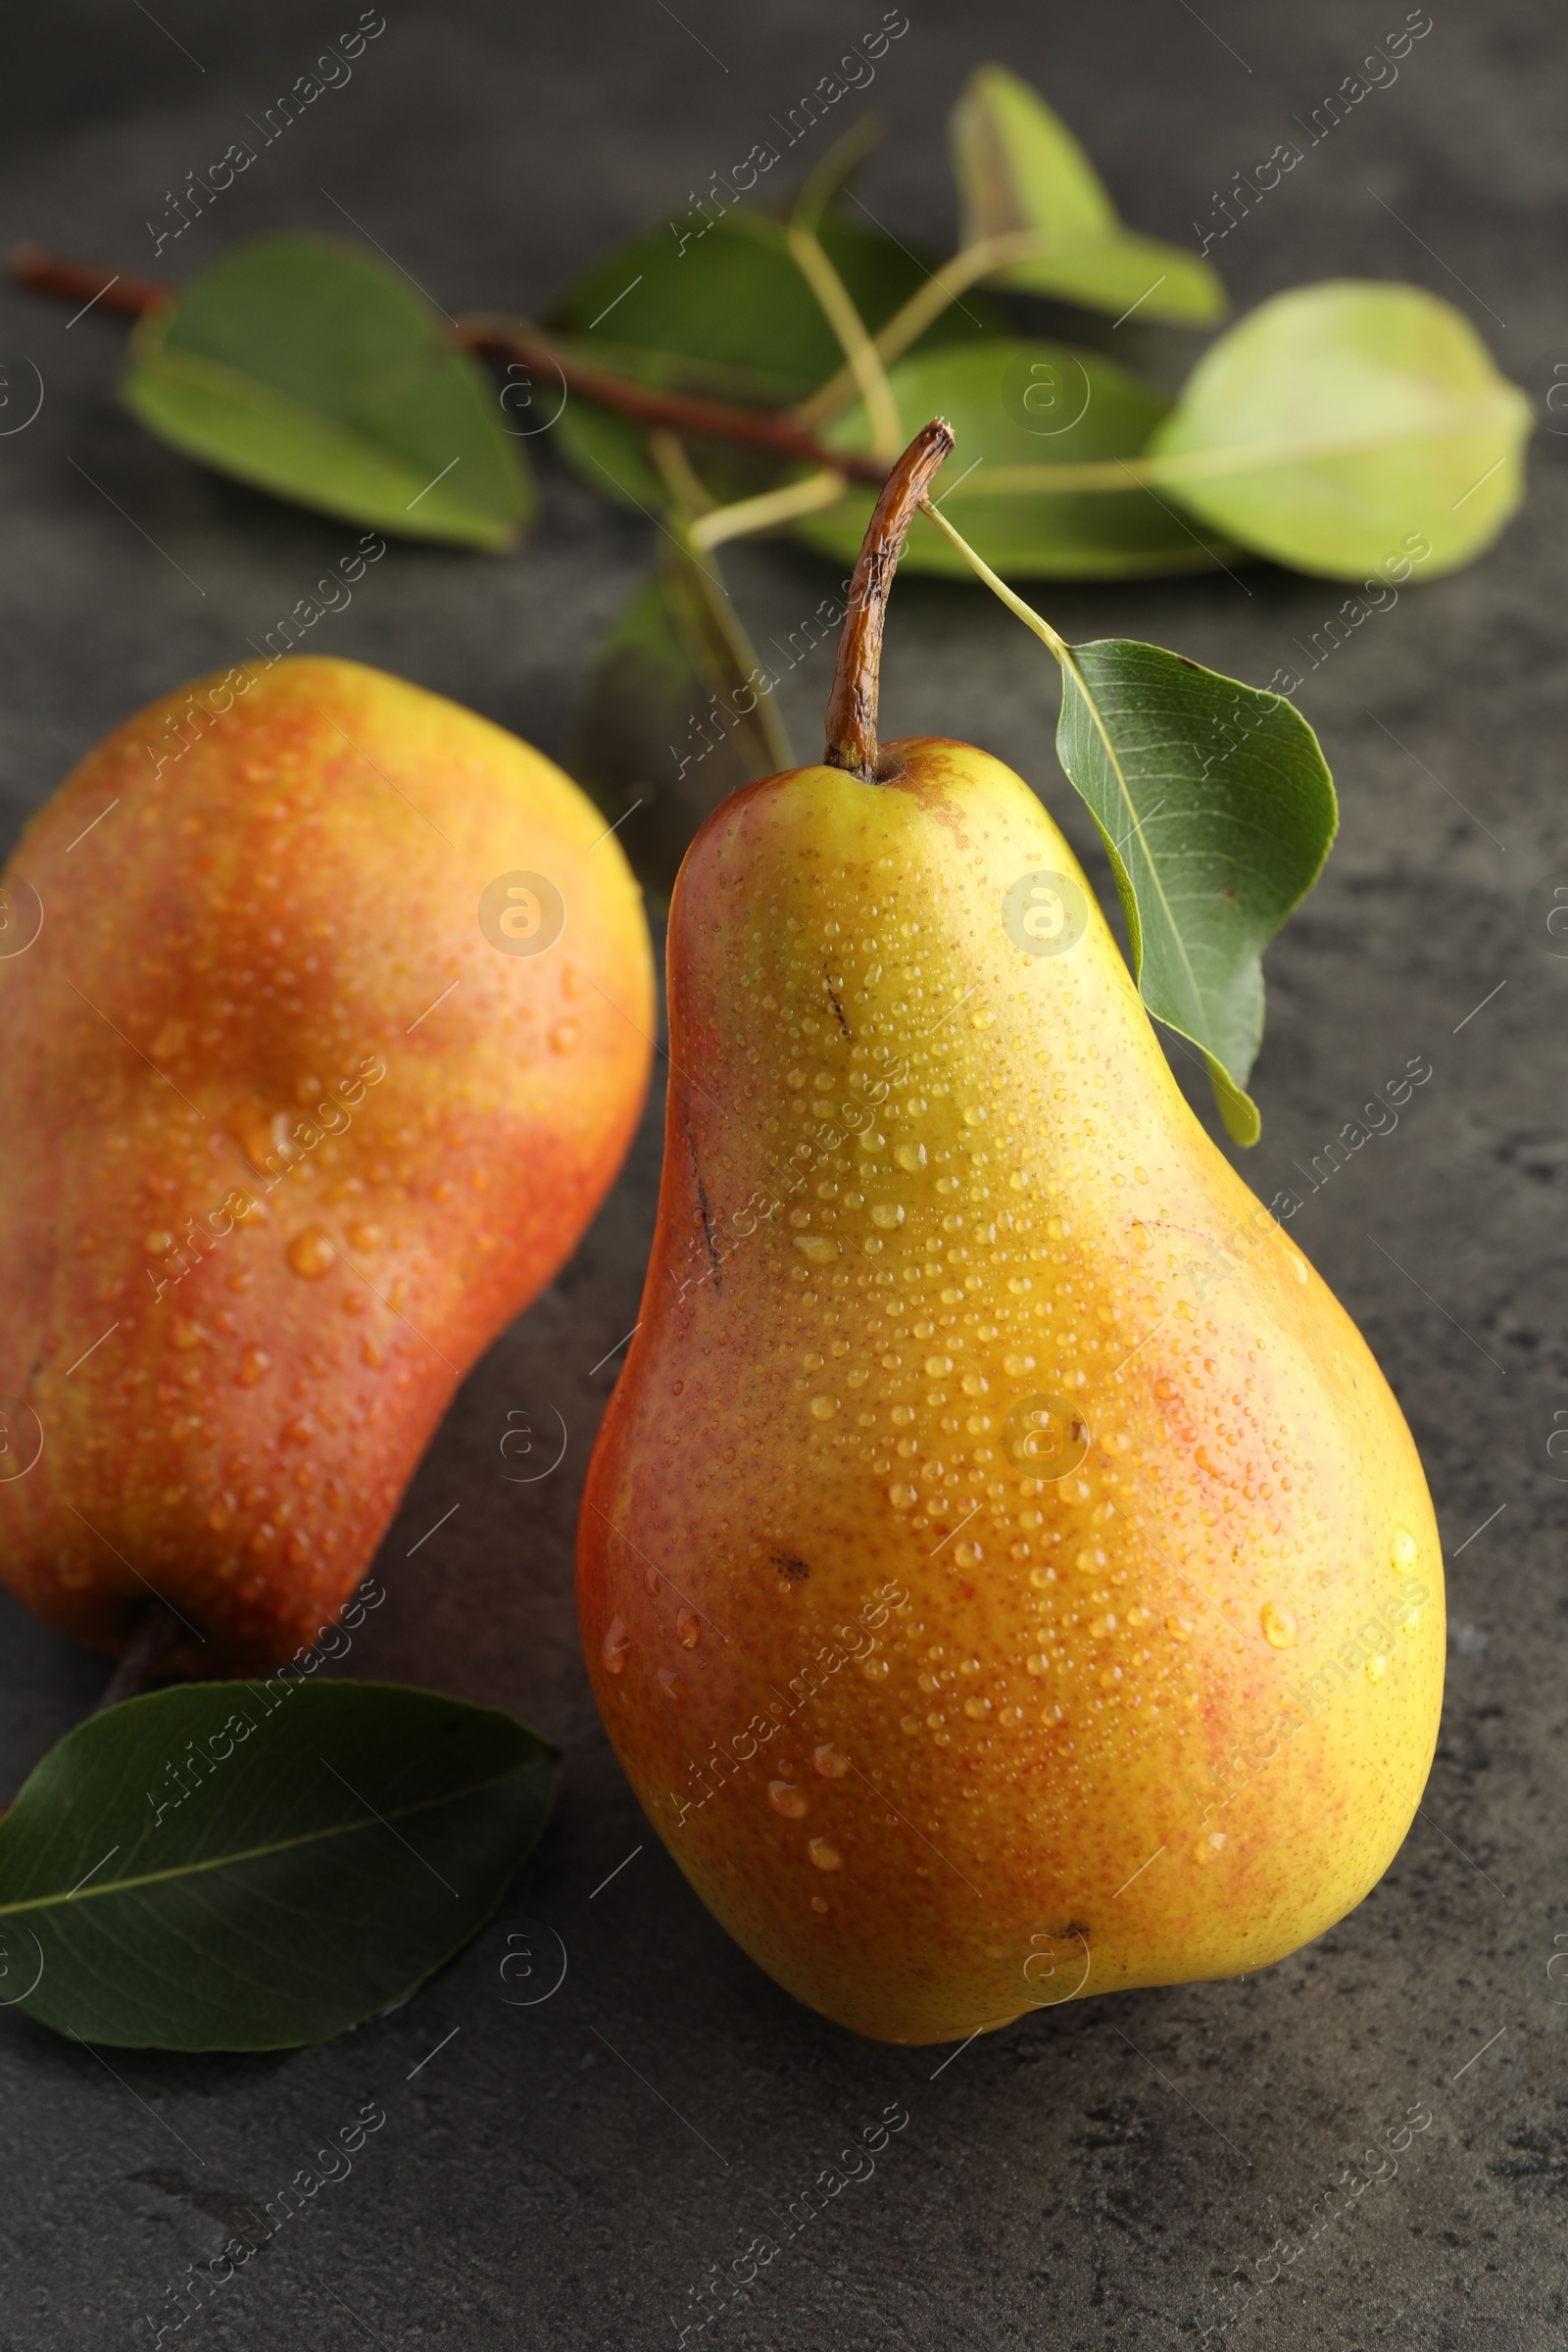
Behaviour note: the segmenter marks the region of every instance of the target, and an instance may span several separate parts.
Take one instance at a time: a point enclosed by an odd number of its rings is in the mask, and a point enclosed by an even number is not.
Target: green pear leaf
[[[185,2050],[257,2050],[296,2046],[335,2035],[406,1995],[467,1941],[497,1907],[511,1874],[538,1840],[552,1802],[556,1767],[547,1745],[513,1717],[421,1690],[346,1682],[308,1684],[278,1677],[176,1687],[125,1701],[87,1719],[44,1757],[0,1824],[0,2001],[85,2042]]]
[[[666,353],[746,373],[763,405],[782,406],[804,398],[839,369],[843,355],[831,326],[790,254],[784,225],[757,212],[735,209],[706,227],[695,214],[596,263],[562,299],[554,321],[582,336],[605,334],[620,346]],[[819,239],[872,334],[926,281],[936,258],[907,249],[880,232],[830,214],[818,222]],[[1001,328],[994,306],[971,302],[970,314],[953,305],[927,331],[927,342],[961,340]]]
[[[533,513],[532,480],[482,368],[452,342],[440,317],[403,277],[352,247],[315,238],[276,235],[239,247],[187,286],[172,305],[146,315],[137,330],[122,397],[143,426],[191,457],[280,498],[403,536],[497,551],[509,548]]]
[[[1058,651],[1063,689],[1055,747],[1063,770],[1085,801],[1106,845],[1128,927],[1133,973],[1149,1010],[1201,1051],[1228,1133],[1241,1145],[1256,1142],[1261,1121],[1245,1085],[1262,1039],[1264,1002],[1261,952],[1321,872],[1338,825],[1332,778],[1313,730],[1290,703],[1145,643],[1111,639]]]
[[[935,414],[952,421],[962,457],[947,468],[937,487],[942,506],[990,563],[1018,576],[1110,578],[1204,569],[1236,552],[1224,536],[1196,521],[1113,462],[1137,461],[1169,410],[1164,396],[1100,354],[1041,341],[998,338],[910,354],[890,371],[890,383],[907,432]],[[797,535],[819,551],[854,564],[876,494],[856,485],[833,507],[800,521]],[[1098,463],[1122,489],[987,489],[996,468]],[[953,577],[967,577],[966,560],[921,515],[917,515],[900,567]],[[862,451],[870,445],[864,409],[858,406],[834,420],[822,437],[834,448]]]
[[[1297,569],[1348,580],[1428,546],[1418,560],[1426,576],[1454,568],[1488,546],[1519,505],[1532,410],[1524,394],[1499,373],[1481,338],[1457,310],[1422,288],[1396,283],[1332,280],[1283,293],[1264,303],[1220,338],[1197,365],[1173,412],[1153,431],[1144,475],[1215,529]]]
[[[688,844],[712,808],[739,786],[794,765],[794,756],[773,693],[777,681],[752,648],[711,554],[694,547],[677,516],[665,531],[655,575],[633,594],[601,648],[583,693],[571,769],[608,816],[626,826],[619,838],[640,880],[658,898],[666,900]]]
[[[766,408],[782,408],[803,399],[839,370],[843,355],[832,327],[791,255],[783,225],[765,216],[737,208],[703,226],[697,212],[595,264],[564,296],[553,322],[571,331],[578,352],[620,374]],[[926,281],[936,262],[873,230],[829,214],[816,224],[820,241],[873,334]],[[655,505],[643,428],[573,394],[560,419],[555,438],[563,455],[592,487],[632,504]],[[999,312],[972,294],[934,322],[915,349],[1004,331]],[[695,453],[714,494],[726,499],[760,484],[756,465],[744,472],[713,473],[705,453]]]
[[[1229,305],[1222,282],[1210,265],[1189,250],[1127,230],[1083,149],[1054,112],[1019,76],[997,65],[984,65],[973,72],[950,117],[950,152],[962,214],[961,246],[1032,230],[1039,233],[1039,250],[997,270],[993,282],[1118,315],[1135,308],[1143,318],[1205,324],[1223,316]]]

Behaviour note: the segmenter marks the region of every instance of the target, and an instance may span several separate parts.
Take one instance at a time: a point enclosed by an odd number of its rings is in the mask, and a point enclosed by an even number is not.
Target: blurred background
[[[389,1592],[344,1671],[426,1683],[520,1713],[564,1751],[558,1815],[490,1930],[407,2008],[331,2045],[272,2059],[97,2058],[0,2013],[5,2133],[0,2346],[19,2352],[158,2343],[167,2284],[309,2160],[316,2135],[372,2096],[389,2123],[311,2217],[188,2325],[216,2347],[627,2347],[713,2338],[740,2347],[1266,2344],[1544,2347],[1562,2341],[1568,2119],[1564,1784],[1562,1465],[1546,1449],[1566,1408],[1564,990],[1539,909],[1568,863],[1563,796],[1565,444],[1546,398],[1568,352],[1562,33],[1544,0],[1450,10],[1268,199],[1214,247],[1239,313],[1291,284],[1345,275],[1414,281],[1458,306],[1540,414],[1524,511],[1474,566],[1408,591],[1311,672],[1298,697],[1336,771],[1343,830],[1323,882],[1268,956],[1269,1033],[1253,1081],[1265,1134],[1244,1170],[1262,1199],[1292,1187],[1374,1087],[1421,1055],[1434,1071],[1397,1126],[1309,1194],[1293,1232],[1369,1337],[1421,1445],[1450,1561],[1451,1660],[1446,1727],[1422,1815],[1385,1883],[1334,1933],[1263,1976],[1047,2010],[955,2057],[863,2044],[793,2005],[706,1916],[644,1824],[600,1732],[576,1646],[570,1550],[579,1484],[640,1294],[658,1183],[660,1084],[615,1193],[570,1265],[473,1373],[419,1471],[376,1568]],[[0,208],[5,233],[119,271],[189,277],[237,240],[279,228],[364,237],[447,307],[540,316],[607,249],[670,221],[882,19],[878,7],[608,0],[589,13],[386,0],[384,30],[238,181],[160,252],[170,199],[359,16],[279,0],[265,11],[76,0],[10,24]],[[0,339],[13,420],[0,435],[0,821],[5,843],[101,734],[180,680],[242,659],[355,534],[208,472],[146,435],[117,403],[125,322],[2,286]],[[820,140],[874,107],[888,124],[858,191],[899,235],[947,253],[957,234],[944,123],[967,73],[996,59],[1038,87],[1081,137],[1132,225],[1197,250],[1220,197],[1406,18],[1351,0],[1285,12],[1249,0],[1112,0],[1099,7],[908,4],[906,25]],[[655,526],[593,496],[538,436],[530,442],[542,498],[532,535],[504,559],[397,542],[310,649],[368,662],[458,699],[567,762],[597,646],[653,559]],[[969,586],[907,578],[897,591],[885,663],[884,733],[954,734],[998,753],[1040,789],[1103,891],[1104,858],[1054,765],[1052,666],[992,599]],[[1033,597],[1066,637],[1140,636],[1263,685],[1340,604],[1336,585],[1261,564],[1184,580],[1038,584]],[[98,1696],[108,1670],[0,1596],[0,1785],[8,1791]],[[890,2102],[909,2117],[877,2165],[715,2315],[710,2281]],[[771,541],[727,549],[725,571],[755,641],[782,642],[842,575],[826,559]],[[1397,2171],[1329,2227],[1308,2217],[1396,2116],[1431,2112]],[[779,688],[796,745],[814,745],[832,662],[829,638]],[[568,1433],[560,1467],[527,1484],[501,1440],[557,1406]],[[1178,381],[1205,338],[1134,326],[1136,363]]]

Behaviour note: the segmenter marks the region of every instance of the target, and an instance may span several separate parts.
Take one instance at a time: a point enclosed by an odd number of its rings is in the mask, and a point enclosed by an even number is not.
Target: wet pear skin
[[[566,1258],[614,1176],[637,1122],[651,1056],[653,966],[639,889],[599,813],[564,774],[527,745],[456,704],[356,662],[293,658],[256,675],[206,678],[136,714],[91,753],[26,827],[7,872],[36,890],[44,916],[35,942],[0,965],[0,1384],[12,1445],[0,1458],[0,1574],[14,1593],[60,1630],[113,1651],[153,1589],[191,1628],[170,1663],[187,1672],[249,1671],[313,1642],[362,1577],[459,1379]],[[497,952],[475,911],[494,879],[521,869],[551,878],[564,902],[564,929],[546,953]],[[34,1430],[43,1451],[29,1468],[20,1456]]]
[[[670,1072],[660,1217],[639,1327],[601,1431],[579,1526],[578,1610],[593,1686],[613,1745],[650,1818],[699,1894],[747,1951],[802,2001],[861,2034],[902,2043],[956,2039],[1070,1997],[1255,1971],[1327,1930],[1376,1885],[1407,1832],[1436,1745],[1445,1647],[1441,1547],[1420,1462],[1398,1407],[1359,1333],[1285,1230],[1262,1208],[1188,1108],[1068,844],[1020,778],[970,746],[921,739],[886,747],[881,784],[811,766],[746,788],[716,809],[688,853],[670,913]],[[1044,870],[1081,890],[1082,937],[1043,954],[1005,916],[1019,878]],[[1054,1400],[1030,1451],[1026,1399]]]

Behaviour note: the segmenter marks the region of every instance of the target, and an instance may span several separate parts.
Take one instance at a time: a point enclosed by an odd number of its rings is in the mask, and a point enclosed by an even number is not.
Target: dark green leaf
[[[770,409],[802,399],[837,372],[844,357],[831,327],[790,254],[780,223],[751,212],[731,212],[701,233],[701,215],[619,251],[580,279],[560,305],[559,322],[575,330],[579,351],[616,372]],[[829,216],[818,224],[821,241],[866,324],[874,333],[926,279],[927,261],[876,232]],[[554,438],[590,486],[649,507],[655,503],[644,429],[573,396],[562,416]],[[930,328],[918,349],[1003,330],[995,307],[970,294]],[[755,463],[730,459],[731,472],[701,468],[715,495],[728,500],[757,485]]]
[[[1168,410],[1164,397],[1115,363],[1092,353],[1035,340],[992,339],[909,355],[889,373],[906,435],[936,414],[954,423],[959,453],[937,481],[942,506],[989,563],[1017,576],[1112,577],[1202,569],[1233,551],[1219,535],[1174,510],[1173,502],[1127,479],[1123,490],[987,490],[998,468],[1137,459]],[[875,491],[856,488],[830,510],[802,521],[797,531],[808,544],[853,564],[874,503]],[[916,517],[902,568],[957,577],[967,576],[966,561],[921,516]],[[870,442],[863,410],[858,406],[830,425],[823,437],[834,447],[864,451]]]
[[[1219,339],[1197,366],[1172,413],[1151,439],[1149,473],[1168,496],[1239,541],[1298,568],[1348,580],[1414,560],[1424,577],[1458,566],[1490,543],[1521,502],[1523,450],[1533,424],[1529,400],[1497,371],[1484,343],[1461,314],[1422,288],[1341,279],[1296,289],[1267,301]]]
[[[830,325],[789,253],[782,225],[754,212],[731,211],[702,233],[700,216],[693,216],[684,250],[667,228],[598,263],[562,300],[559,321],[579,333],[748,372],[766,406],[800,400],[838,370],[844,357]],[[924,283],[935,262],[873,230],[829,215],[819,223],[820,240],[868,328],[873,333]],[[928,332],[927,342],[963,340],[1001,326],[993,306],[969,301],[970,317],[955,306]]]
[[[1134,974],[1149,1009],[1201,1050],[1228,1131],[1239,1144],[1256,1142],[1260,1119],[1244,1087],[1261,1041],[1263,1018],[1262,950],[1316,880],[1334,839],[1338,810],[1331,776],[1311,727],[1289,703],[1142,642],[1109,640],[1077,647],[1060,657],[1063,682],[1056,745],[1062,767],[1090,808],[1109,853],[1129,930]]]
[[[533,511],[530,481],[499,402],[478,363],[452,344],[442,319],[402,277],[353,248],[308,238],[275,236],[239,248],[188,286],[172,309],[148,315],[137,331],[122,397],[138,421],[190,456],[282,498],[404,536],[496,550],[508,548]]]
[[[1192,251],[1127,230],[1086,154],[1055,113],[1018,76],[996,65],[976,69],[952,112],[949,142],[962,209],[962,246],[1034,230],[1039,240],[1036,250],[993,273],[997,284],[1054,296],[1116,316],[1135,306],[1143,318],[1204,324],[1224,315],[1228,298],[1214,269]]]
[[[182,1686],[126,1701],[88,1719],[44,1758],[0,1825],[0,1995],[58,2031],[94,2042],[189,2050],[275,2048],[324,2040],[406,1995],[469,1938],[497,1906],[512,1872],[535,1844],[550,1810],[555,1771],[545,1743],[512,1717],[418,1690],[342,1682],[317,1685],[271,1680]]]
[[[634,595],[604,644],[585,689],[572,768],[608,815],[618,820],[636,808],[619,837],[639,877],[653,894],[667,898],[687,845],[712,808],[738,786],[793,765],[793,752],[773,696],[776,679],[752,649],[711,557],[682,544],[678,525],[662,542],[657,574]]]

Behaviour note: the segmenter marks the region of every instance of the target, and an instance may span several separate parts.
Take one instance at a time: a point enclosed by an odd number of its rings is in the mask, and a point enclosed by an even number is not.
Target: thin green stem
[[[670,513],[665,527],[701,602],[709,629],[721,647],[729,668],[729,682],[721,699],[732,709],[733,689],[758,675],[761,667],[710,547],[698,537],[698,519],[678,511]],[[794,765],[793,751],[782,717],[770,694],[757,698],[754,717],[777,772]]]
[[[845,476],[829,467],[777,489],[724,506],[715,507],[698,516],[690,527],[690,537],[699,545],[709,549],[738,537],[762,532],[836,504],[846,488]]]
[[[1169,905],[1164,880],[1145,833],[1144,824],[1121,759],[1102,714],[1076,662],[1071,647],[993,571],[933,504],[922,498],[920,508],[1000,600],[1052,650],[1063,674],[1064,703],[1069,687],[1076,692],[1093,724],[1130,822],[1129,840],[1136,834],[1142,854],[1147,886],[1158,899],[1166,919],[1168,933],[1182,960],[1195,1000],[1201,1003],[1202,993],[1191,963],[1185,939]],[[1134,936],[1134,977],[1142,981],[1143,954],[1141,927]],[[1113,863],[1124,869],[1120,849],[1111,849]]]
[[[814,232],[800,220],[791,222],[787,232],[790,254],[805,276],[845,352],[847,368],[866,411],[870,433],[871,454],[883,465],[890,465],[901,449],[904,438],[897,406],[880,354],[832,263]]]
[[[715,503],[696,472],[681,437],[667,428],[658,428],[649,434],[649,451],[661,477],[676,502],[694,517],[701,518],[715,509]]]
[[[1060,663],[1071,664],[1071,651],[1065,641],[991,568],[932,502],[922,497],[919,509],[957,551],[970,567],[1004,605],[1048,646]]]
[[[982,240],[953,256],[887,320],[872,341],[876,357],[884,368],[903,355],[943,312],[968,287],[1003,267],[1038,252],[1042,242],[1039,231],[1027,229]],[[851,404],[859,388],[854,370],[847,366],[792,413],[802,426],[813,427],[829,419]]]
[[[804,181],[793,202],[790,219],[815,232],[824,213],[885,132],[885,125],[879,114],[871,113],[861,117],[832,147]]]

